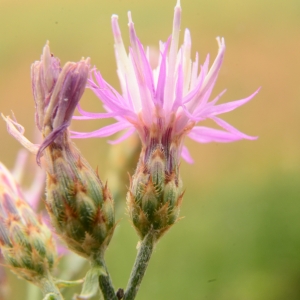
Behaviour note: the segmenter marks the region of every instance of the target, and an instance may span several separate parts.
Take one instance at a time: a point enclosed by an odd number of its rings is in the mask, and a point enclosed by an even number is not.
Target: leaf
[[[77,300],[85,300],[89,299],[94,296],[95,296],[99,288],[99,282],[98,284],[99,277],[101,274],[105,276],[107,276],[107,275],[104,268],[100,266],[94,266],[87,272],[81,293],[78,297],[77,295]]]
[[[68,281],[57,279],[55,279],[55,282],[56,286],[60,288],[65,287],[71,287],[82,284],[84,283],[84,279],[80,279],[75,281]]]
[[[55,294],[55,293],[50,293],[46,294],[46,296],[42,299],[45,300],[58,300],[62,299]]]

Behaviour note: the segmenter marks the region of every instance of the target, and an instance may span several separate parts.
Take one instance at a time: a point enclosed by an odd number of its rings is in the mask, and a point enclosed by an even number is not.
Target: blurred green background
[[[261,91],[251,102],[223,117],[246,134],[259,136],[258,141],[241,141],[229,144],[197,144],[191,141],[186,142],[195,160],[193,165],[182,163],[181,170],[186,192],[181,213],[184,218],[170,230],[157,246],[137,299],[246,300],[295,300],[300,298],[300,96],[300,0],[278,1],[182,0],[182,29],[187,27],[191,30],[193,55],[199,51],[201,63],[209,52],[213,59],[217,52],[216,36],[225,36],[227,48],[225,58],[215,90],[214,95],[227,88],[222,101],[236,100],[247,96],[261,86]],[[0,0],[0,111],[7,116],[13,110],[18,120],[26,129],[27,137],[32,139],[34,124],[34,105],[31,93],[30,66],[34,60],[38,60],[46,40],[50,41],[51,50],[63,63],[89,56],[105,77],[114,86],[119,88],[114,57],[110,18],[112,14],[118,14],[124,40],[128,46],[127,21],[127,11],[131,10],[138,35],[144,45],[157,46],[159,40],[165,41],[170,34],[175,0],[113,0],[109,1],[75,0]],[[125,287],[136,252],[137,237],[128,220],[125,210],[125,200],[117,203],[117,217],[120,221],[106,256],[115,287]],[[75,142],[94,168],[98,165],[101,178],[114,185],[116,179],[110,169],[109,155],[113,147],[107,144],[105,139],[76,140]],[[0,160],[10,168],[14,166],[14,161],[20,146],[6,131],[5,124],[0,121]],[[26,285],[9,274],[11,293],[10,299],[24,299]],[[82,106],[88,110],[101,111],[101,104],[91,92],[87,91],[82,100]],[[110,121],[74,121],[73,128],[83,131],[96,129]],[[128,183],[126,172],[133,173],[134,167],[123,171],[125,180],[119,184],[123,187]]]

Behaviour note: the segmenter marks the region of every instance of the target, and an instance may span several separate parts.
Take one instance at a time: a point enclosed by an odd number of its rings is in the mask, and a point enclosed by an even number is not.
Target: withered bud
[[[31,69],[32,89],[35,102],[36,110],[35,117],[36,115],[36,124],[41,132],[43,128],[43,121],[45,110],[48,105],[56,82],[61,71],[60,60],[52,55],[51,56],[50,49],[48,41],[47,43],[43,48],[43,52],[40,61],[36,61],[32,64]]]
[[[69,126],[75,109],[85,89],[90,67],[90,58],[84,59],[76,63],[74,62],[67,62],[61,69],[59,59],[55,58],[50,52],[49,44],[47,43],[44,48],[41,60],[34,62],[31,69],[32,79],[32,86],[36,109],[36,124],[45,139],[38,152],[37,157],[37,162],[40,163],[40,158],[45,148],[55,141],[59,144],[63,134]]]
[[[89,58],[76,63],[72,62],[67,62],[61,70],[59,66],[59,60],[51,56],[48,43],[44,48],[40,62],[35,62],[32,66],[32,83],[36,106],[36,116],[37,124],[43,134],[44,140],[37,154],[37,160],[39,164],[41,155],[44,155],[47,174],[47,191],[46,204],[52,223],[61,239],[65,241],[68,247],[80,255],[92,260],[99,255],[103,254],[112,236],[115,224],[114,219],[114,206],[112,198],[106,185],[104,186],[95,172],[83,157],[70,139],[68,127],[72,118],[75,109],[84,91],[89,73]]]

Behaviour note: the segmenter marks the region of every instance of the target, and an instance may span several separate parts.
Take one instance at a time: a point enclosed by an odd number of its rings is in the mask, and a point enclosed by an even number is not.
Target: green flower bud
[[[106,185],[102,184],[101,180],[83,157],[70,139],[68,129],[75,109],[85,89],[89,71],[89,59],[83,59],[77,63],[71,62],[66,63],[63,68],[60,68],[59,60],[51,56],[48,43],[44,48],[41,60],[32,64],[32,84],[36,107],[36,117],[37,125],[43,134],[44,140],[37,153],[37,162],[40,163],[43,154],[45,158],[44,163],[47,173],[46,204],[52,223],[58,234],[66,243],[71,250],[84,257],[92,259],[103,254],[112,236],[115,224],[114,219],[114,203]]]
[[[6,176],[8,172],[3,165],[0,165],[0,241],[0,245],[3,256],[9,267],[15,274],[39,286],[44,280],[50,278],[50,273],[56,261],[56,249],[51,231],[34,212],[24,199],[24,198],[17,183],[14,181],[12,176]]]
[[[84,257],[92,259],[98,255],[103,253],[109,243],[112,236],[115,224],[114,215],[114,205],[113,200],[109,191],[107,185],[103,185],[97,174],[92,169],[73,144],[69,139],[67,131],[65,137],[62,143],[59,144],[53,143],[45,150],[48,174],[47,179],[47,189],[46,206],[50,215],[53,224],[58,234],[66,243],[71,250]]]
[[[51,221],[58,234],[66,243],[69,248],[82,256],[92,260],[103,254],[110,241],[115,227],[114,212],[114,204],[107,186],[102,183],[98,176],[83,157],[70,139],[69,128],[75,109],[85,89],[90,69],[90,58],[83,59],[78,62],[67,62],[61,69],[59,59],[53,56],[47,43],[44,48],[40,61],[33,62],[31,70],[32,87],[35,103],[36,113],[35,117],[37,126],[43,137],[43,143],[38,146],[31,143],[23,136],[24,130],[15,120],[3,116],[8,126],[9,132],[15,137],[30,151],[37,154],[36,159],[38,164],[44,166],[47,172],[46,201],[46,206],[50,215]]]
[[[179,176],[178,165],[170,162],[173,156],[167,157],[164,148],[161,144],[150,144],[149,148],[145,147],[142,151],[136,172],[131,179],[129,191],[127,195],[127,204],[130,217],[139,236],[143,239],[150,230],[154,231],[157,239],[171,227],[178,219],[180,206],[183,198],[182,183]]]

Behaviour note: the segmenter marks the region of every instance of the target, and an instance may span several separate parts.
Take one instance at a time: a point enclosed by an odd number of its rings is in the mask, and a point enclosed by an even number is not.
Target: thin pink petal
[[[225,143],[230,142],[231,142],[242,139],[243,138],[232,133],[215,129],[202,126],[195,126],[188,135],[190,138],[200,143],[219,142]]]
[[[176,86],[175,100],[173,104],[172,111],[176,111],[182,104],[183,94],[184,81],[184,77],[182,65],[181,63],[178,67],[178,76]]]
[[[137,80],[138,81],[138,85],[140,96],[142,107],[141,113],[142,113],[144,121],[148,124],[151,124],[151,116],[148,112],[152,110],[153,106],[153,98],[149,89],[146,83],[145,75],[144,73],[145,71],[140,68],[138,59],[135,57],[140,55],[134,53],[134,52],[130,47],[129,51],[131,55],[132,59],[132,62]]]
[[[93,113],[85,111],[82,110],[79,105],[77,107],[79,112],[84,115],[82,116],[73,116],[72,119],[77,120],[87,120],[98,119],[109,118],[118,116],[122,114],[120,111],[116,112],[102,113]]]
[[[218,37],[217,39],[219,47],[218,53],[216,58],[211,67],[205,79],[202,90],[202,94],[206,92],[209,88],[212,84],[213,86],[216,80],[223,61],[226,47],[225,48],[225,43],[224,38],[220,38]]]
[[[196,52],[195,60],[192,65],[191,77],[190,88],[191,89],[195,87],[197,78],[199,63],[198,59],[199,60],[198,56],[199,58],[198,52]]]
[[[200,76],[198,81],[196,85],[193,89],[193,90],[189,92],[186,96],[184,96],[183,100],[183,104],[185,104],[189,102],[193,99],[195,98],[195,97],[199,92],[205,77],[204,78],[204,73],[200,73]]]
[[[28,159],[29,155],[28,151],[24,149],[20,149],[18,152],[14,167],[12,171],[11,172],[13,176],[18,183],[20,183],[24,175],[26,168],[25,166]]]
[[[217,117],[214,116],[210,118],[212,119],[221,127],[233,134],[240,137],[241,138],[251,140],[255,140],[259,137],[255,137],[247,135],[241,132],[231,125],[225,121]]]
[[[169,112],[172,108],[173,102],[174,88],[175,82],[174,77],[175,79],[175,73],[176,61],[178,49],[179,38],[181,19],[181,11],[180,2],[177,2],[174,11],[173,25],[172,36],[170,47],[170,51],[168,57],[168,69],[167,73],[164,97],[164,108],[168,117]]]
[[[108,143],[114,145],[119,143],[123,141],[132,135],[136,130],[133,126],[132,128],[127,131],[119,138],[115,140],[109,140]]]
[[[95,72],[95,77],[100,87],[101,88],[91,88],[94,92],[102,101],[104,105],[108,107],[111,112],[119,111],[121,115],[130,117],[132,119],[136,119],[136,115],[134,111],[134,107],[133,100],[131,97],[132,95],[130,93],[129,88],[127,85],[128,93],[129,97],[122,97],[112,86],[105,82],[100,73],[101,72]],[[128,81],[126,77],[126,86],[128,83]]]
[[[213,108],[215,103],[223,96],[226,91],[226,89],[220,93],[210,102],[205,105],[199,105],[195,110],[193,114],[195,117],[201,119],[201,118],[204,119],[208,117],[210,117],[210,112]],[[212,91],[208,91],[209,95],[211,92]]]
[[[187,118],[184,119],[189,119],[194,121],[197,122],[201,120],[199,118],[195,116],[191,113],[189,111],[185,105],[180,106],[182,107],[183,111],[186,115]],[[187,120],[186,121],[187,123]]]
[[[142,45],[139,39],[137,37],[137,41],[141,56],[142,64],[143,66],[146,83],[151,93],[152,97],[153,99],[154,97],[154,93],[155,91],[153,77],[152,70]]]
[[[159,73],[156,90],[155,98],[162,106],[164,102],[164,93],[166,77],[166,66],[167,52],[169,48],[171,37],[169,37],[165,45],[164,51],[162,54]]]
[[[182,157],[187,163],[192,164],[194,163],[194,161],[190,154],[190,153],[187,147],[185,146],[183,146],[182,149],[181,155]]]
[[[125,122],[119,122],[101,128],[98,130],[91,132],[82,132],[70,131],[71,135],[71,138],[75,138],[73,139],[80,138],[84,138],[101,137],[105,137],[110,136],[114,134],[131,126],[129,123]]]
[[[154,85],[152,72],[151,67],[147,58],[143,47],[137,36],[135,31],[134,24],[131,17],[131,12],[128,12],[129,23],[128,26],[129,26],[130,40],[132,46],[132,50],[131,53],[135,63],[135,68],[136,76],[140,83],[140,85],[144,85],[147,87],[151,94],[153,100],[154,94]]]
[[[25,190],[24,193],[25,198],[27,201],[36,212],[41,201],[41,200],[44,190],[45,183],[46,179],[46,175],[45,171],[41,168],[36,168],[34,178],[29,189]]]
[[[243,105],[249,101],[259,92],[260,88],[257,90],[252,94],[248,97],[240,100],[232,101],[231,102],[218,105],[212,107],[208,110],[210,115],[216,115],[232,111],[238,107]]]

